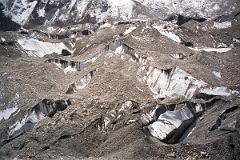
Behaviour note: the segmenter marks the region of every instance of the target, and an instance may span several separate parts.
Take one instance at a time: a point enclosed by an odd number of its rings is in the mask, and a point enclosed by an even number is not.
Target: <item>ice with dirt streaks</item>
[[[191,121],[191,123],[194,119],[194,115],[191,111],[187,106],[175,111],[167,111],[159,116],[157,120],[148,126],[147,127],[151,135],[161,140],[165,140],[168,136],[170,134],[180,127],[180,126],[185,124],[189,122],[186,121]]]

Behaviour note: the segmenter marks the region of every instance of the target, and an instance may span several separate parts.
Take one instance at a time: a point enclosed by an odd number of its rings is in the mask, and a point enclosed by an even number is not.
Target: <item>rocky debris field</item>
[[[240,52],[240,5],[233,0],[225,3],[212,1],[207,2],[203,0],[187,4],[187,0],[167,2],[163,0],[110,1],[92,2],[85,0],[57,2],[52,0],[42,1],[33,1],[18,0],[5,2],[1,0],[0,27],[0,154],[0,159],[28,160],[57,159],[71,160],[84,159],[235,159],[240,159]],[[175,10],[173,3],[184,8]],[[185,9],[191,5],[196,10]],[[200,5],[205,6],[204,10],[199,9]],[[183,15],[182,10],[188,10]]]

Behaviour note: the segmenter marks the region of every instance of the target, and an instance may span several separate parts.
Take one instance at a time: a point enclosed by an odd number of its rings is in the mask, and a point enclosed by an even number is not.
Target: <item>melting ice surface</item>
[[[75,52],[73,51],[75,50],[71,50],[67,47],[66,47],[64,43],[53,43],[40,41],[36,39],[32,38],[21,38],[23,39],[18,39],[18,44],[25,50],[26,50],[30,57],[31,56],[42,57],[48,54],[56,53],[58,54],[62,54],[62,51],[65,50],[69,51],[71,53]]]
[[[141,118],[141,121],[144,126],[148,130],[151,135],[157,138],[162,141],[169,143],[176,143],[183,140],[185,138],[190,135],[194,128],[196,120],[196,117],[200,115],[204,110],[202,104],[198,103],[192,103],[189,102],[180,104],[162,105],[157,105],[156,109],[152,111],[149,113],[143,114]]]
[[[166,70],[162,70],[155,68],[150,69],[150,70],[147,75],[147,77],[144,77],[144,80],[150,88],[155,95],[154,97],[157,98],[167,98],[165,97],[176,98],[182,96],[187,97],[185,98],[191,99],[194,95],[197,89],[207,85],[205,82],[196,79],[189,74],[183,70],[177,67],[172,69]]]
[[[17,111],[18,108],[16,107],[12,108],[7,108],[4,110],[0,111],[0,122],[2,119],[6,119],[5,120],[9,119],[12,114]]]
[[[176,129],[178,128],[185,123],[185,121],[191,120],[192,121],[194,117],[194,116],[188,107],[184,107],[180,109],[175,111],[168,111],[160,115],[157,121],[149,125],[148,128],[151,134],[155,137],[161,140],[163,140],[167,138],[168,134],[172,132]]]

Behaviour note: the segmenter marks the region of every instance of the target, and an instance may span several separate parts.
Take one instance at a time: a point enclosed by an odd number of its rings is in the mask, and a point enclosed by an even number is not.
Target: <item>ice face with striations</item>
[[[198,80],[193,77],[189,74],[183,70],[177,67],[171,69],[165,70],[161,70],[157,68],[150,68],[149,72],[147,73],[147,77],[144,77],[144,80],[150,88],[155,95],[155,98],[164,98],[168,97],[173,98],[177,98],[181,96],[191,99],[194,95],[197,89],[205,86],[208,84],[200,80]]]
[[[236,91],[231,90],[226,87],[209,87],[208,84],[201,80],[198,80],[183,70],[177,67],[165,70],[163,70],[156,68],[150,67],[150,68],[147,74],[143,79],[149,87],[154,94],[155,99],[156,98],[175,98],[184,97],[188,99],[192,98],[196,95],[200,93],[207,94],[205,95],[224,96],[229,96],[233,94],[238,94],[238,92]]]

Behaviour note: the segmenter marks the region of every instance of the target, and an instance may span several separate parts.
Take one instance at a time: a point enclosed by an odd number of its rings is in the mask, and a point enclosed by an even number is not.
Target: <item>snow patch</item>
[[[67,47],[66,47],[64,43],[53,43],[40,41],[36,39],[32,38],[22,38],[17,40],[18,44],[25,50],[26,50],[27,54],[30,56],[42,57],[48,54],[56,53],[58,54],[62,54],[62,51],[65,50],[66,50],[73,54],[74,50],[71,50]]]
[[[195,51],[199,51],[212,52],[224,53],[229,51],[233,49],[229,47],[227,48],[217,48],[203,47],[193,47],[195,48],[190,47],[188,48]]]
[[[45,17],[45,7],[37,11],[39,17]]]
[[[117,17],[121,16],[122,19],[127,20],[133,17],[133,9],[135,5],[135,3],[131,0],[123,0],[119,1],[113,0],[108,0],[108,2],[111,7],[111,12],[110,12],[112,17]]]
[[[47,29],[50,33],[55,31],[58,30],[53,27],[47,27]]]
[[[136,5],[134,1],[132,0],[105,0],[103,3],[105,4],[105,8],[103,12],[102,8],[103,7],[99,5],[98,7],[97,7],[90,13],[91,17],[96,17],[97,21],[100,22],[101,22],[108,19],[126,20],[128,20],[134,17],[135,15],[134,8]]]
[[[3,43],[7,40],[5,38],[1,37],[1,43]]]
[[[119,112],[129,110],[131,109],[133,105],[132,101],[126,101],[126,102],[122,104],[121,109],[120,107]]]
[[[106,28],[110,28],[112,25],[110,23],[106,23],[102,25],[99,27],[100,30]]]
[[[240,40],[236,38],[233,38],[233,42],[238,43],[240,43]]]
[[[9,119],[12,114],[17,111],[18,108],[16,107],[12,107],[14,108],[7,108],[4,110],[0,111],[0,122],[3,118],[5,120]]]
[[[174,53],[176,54],[171,54],[170,56],[176,59],[178,59],[182,60],[188,57],[192,56],[192,53]]]
[[[85,11],[86,11],[88,4],[92,1],[90,0],[82,0],[80,1],[78,0],[76,4],[78,15],[77,13],[78,17],[82,18]],[[77,0],[73,0],[71,1],[75,1]]]
[[[230,28],[232,25],[232,23],[228,21],[224,22],[214,22],[214,28],[219,29],[223,29]]]
[[[125,35],[126,35],[134,31],[137,27],[135,26],[133,26],[129,28],[122,34]]]
[[[225,96],[229,96],[235,93],[236,92],[229,89],[226,87],[211,87],[209,88],[204,88],[200,89],[200,93],[203,93],[209,95],[214,95]]]
[[[211,72],[213,73],[216,78],[220,79],[221,77],[221,73],[216,71]]]

